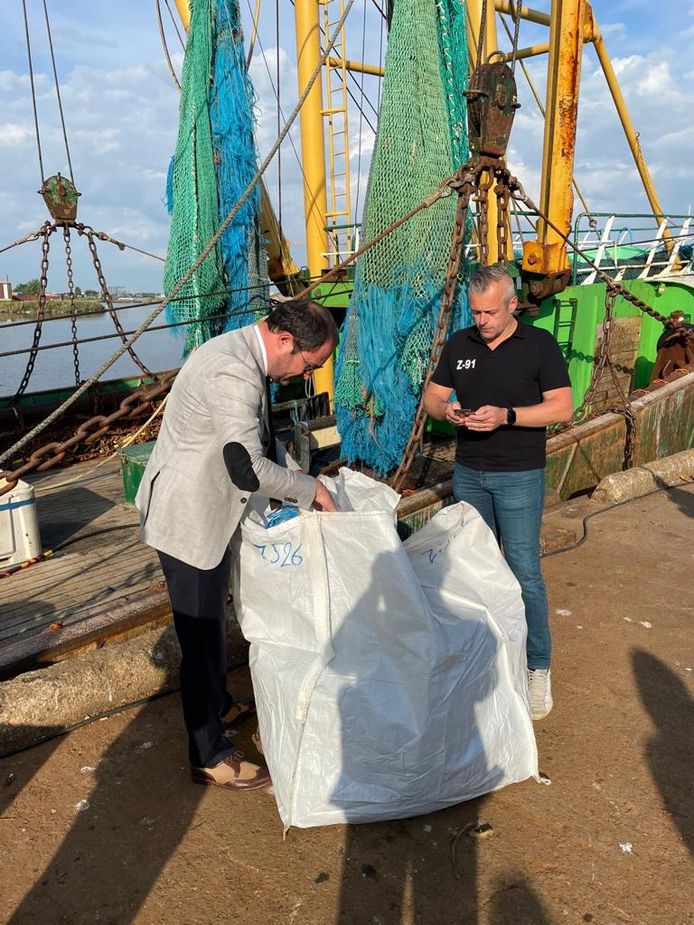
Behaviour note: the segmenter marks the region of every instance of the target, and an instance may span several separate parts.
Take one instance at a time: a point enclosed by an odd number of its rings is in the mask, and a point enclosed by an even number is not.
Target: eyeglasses
[[[304,369],[302,375],[306,376],[307,374],[311,374],[315,371],[322,368],[324,364],[319,365],[308,363],[305,358],[303,352],[298,347],[297,349],[304,363]]]

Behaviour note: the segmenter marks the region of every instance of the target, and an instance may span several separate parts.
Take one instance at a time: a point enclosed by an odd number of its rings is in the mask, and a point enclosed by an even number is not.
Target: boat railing
[[[572,236],[574,245],[583,250],[595,265],[619,281],[625,279],[658,279],[688,276],[693,273],[694,230],[691,215],[654,215],[650,213],[582,213],[575,218]],[[577,285],[595,283],[598,272],[574,250],[571,256],[572,284]]]
[[[656,279],[684,277],[694,274],[694,215],[654,215],[650,213],[591,213],[581,212],[574,221],[569,251],[573,285],[589,285],[597,281],[597,271],[574,248],[578,246],[595,265],[618,281],[626,279]],[[349,257],[362,245],[361,223],[351,223],[346,225],[331,224],[327,229],[333,249],[324,254],[332,266]],[[524,240],[536,236],[537,214],[528,212],[520,212],[514,216],[511,238],[514,257],[521,260]],[[467,261],[476,262],[479,258],[480,246],[474,231],[464,248]],[[346,240],[351,246],[344,246]]]

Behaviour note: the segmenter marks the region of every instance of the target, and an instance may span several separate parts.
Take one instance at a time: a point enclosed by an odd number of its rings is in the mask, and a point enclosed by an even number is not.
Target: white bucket
[[[15,488],[0,496],[0,566],[14,565],[35,557],[41,554],[41,548],[37,509],[33,486],[20,480]]]

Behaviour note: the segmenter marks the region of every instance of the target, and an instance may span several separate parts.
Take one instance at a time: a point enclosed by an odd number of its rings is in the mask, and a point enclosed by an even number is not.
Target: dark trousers
[[[158,551],[172,607],[175,628],[182,653],[180,673],[180,686],[184,719],[188,735],[189,758],[192,767],[212,767],[235,750],[229,740],[224,737],[225,728],[221,718],[234,703],[226,687],[226,622],[225,607],[227,596],[231,554],[228,548],[222,560],[214,569],[202,570]]]

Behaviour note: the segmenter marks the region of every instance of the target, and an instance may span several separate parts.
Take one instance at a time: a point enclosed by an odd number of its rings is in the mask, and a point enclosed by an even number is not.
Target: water
[[[183,336],[173,332],[183,332],[183,328],[145,332],[134,344],[135,352],[151,371],[160,371],[181,366]],[[70,342],[67,347],[39,351],[33,373],[27,388],[29,392],[75,385],[72,346]],[[117,335],[112,339],[79,345],[80,373],[83,380],[89,377],[122,343]],[[0,320],[0,354],[13,350],[30,348],[33,339],[34,325]],[[20,382],[26,366],[28,353],[0,357],[0,396],[13,395]],[[77,317],[78,338],[117,333],[108,313]],[[70,319],[44,321],[40,346],[68,341],[72,339]],[[126,332],[133,331],[153,311],[154,306],[130,307],[121,305],[117,306],[119,319]],[[142,374],[127,352],[101,377],[105,380]],[[166,324],[163,311],[152,324],[157,325]]]

